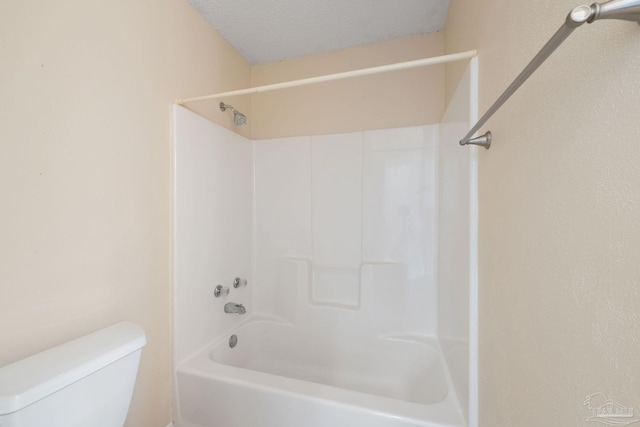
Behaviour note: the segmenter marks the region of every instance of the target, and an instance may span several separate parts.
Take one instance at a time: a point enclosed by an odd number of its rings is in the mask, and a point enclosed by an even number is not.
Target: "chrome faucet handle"
[[[217,285],[215,288],[214,292],[214,296],[217,298],[221,296],[222,295],[226,296],[229,295],[229,291],[230,291],[228,287],[224,287],[221,285]]]
[[[233,282],[233,287],[235,288],[239,288],[240,286],[244,286],[243,287],[247,285],[247,280],[245,279],[241,279],[240,277],[236,277]]]

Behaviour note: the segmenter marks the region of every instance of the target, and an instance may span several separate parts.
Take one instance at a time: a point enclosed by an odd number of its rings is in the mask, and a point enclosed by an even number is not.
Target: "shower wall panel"
[[[438,273],[439,288],[438,331],[441,346],[451,374],[462,407],[467,417],[469,398],[469,363],[471,312],[470,299],[472,276],[472,235],[473,195],[475,191],[472,164],[476,147],[460,147],[458,141],[469,129],[472,115],[470,98],[472,94],[471,87],[471,74],[468,68],[448,106],[441,124],[441,136],[438,159],[439,169],[439,193],[438,214],[439,218]]]
[[[293,295],[291,290],[276,285],[275,279],[278,271],[277,257],[310,259],[312,255],[311,206],[311,146],[309,137],[296,137],[286,139],[259,141],[254,143],[254,154],[255,186],[254,190],[255,206],[255,237],[254,242],[256,281],[253,291],[256,310],[268,313],[283,314],[281,309]]]
[[[310,301],[317,304],[333,305],[355,308],[360,306],[360,268],[362,261],[362,196],[363,174],[362,166],[363,152],[363,133],[354,133],[311,137],[312,251],[312,269]]]
[[[230,300],[247,305],[251,311],[251,287],[234,289],[231,298],[214,298],[213,292],[216,285],[231,287],[235,276],[251,279],[252,213],[252,146],[250,141],[197,115],[182,107],[174,106],[174,329],[174,355],[176,365],[216,338],[219,333],[229,328],[240,320],[240,316],[231,316],[223,312],[224,303]]]
[[[364,169],[364,212],[363,255],[366,263],[396,263],[405,267],[406,286],[394,286],[389,282],[389,293],[386,304],[398,307],[387,317],[400,316],[406,318],[408,324],[426,325],[420,333],[434,335],[437,316],[436,250],[437,246],[436,215],[437,165],[436,160],[439,125],[390,129],[365,132]]]

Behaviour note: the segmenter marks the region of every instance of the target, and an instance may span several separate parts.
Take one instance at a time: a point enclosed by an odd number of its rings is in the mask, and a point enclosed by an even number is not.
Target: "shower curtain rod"
[[[490,131],[475,138],[471,138],[488,120],[510,97],[569,36],[574,30],[586,22],[590,24],[597,20],[604,19],[616,19],[636,22],[640,25],[640,0],[612,0],[604,3],[595,3],[590,6],[586,5],[577,6],[568,15],[564,23],[504,92],[460,141],[460,145],[477,145],[489,149],[491,145],[492,135]]]
[[[417,60],[386,65],[363,69],[297,80],[231,91],[204,96],[181,99],[177,99],[174,103],[181,105],[192,102],[197,102],[226,97],[256,93],[264,92],[318,83],[386,72],[406,69],[429,65],[440,64],[472,58],[477,54],[476,50],[470,50],[464,52]]]

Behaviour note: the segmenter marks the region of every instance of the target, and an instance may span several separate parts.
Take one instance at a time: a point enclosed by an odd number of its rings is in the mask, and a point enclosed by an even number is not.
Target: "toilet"
[[[145,332],[137,325],[130,322],[122,322],[6,366],[0,369],[0,427],[122,427],[127,415],[135,383],[142,348],[146,343]]]

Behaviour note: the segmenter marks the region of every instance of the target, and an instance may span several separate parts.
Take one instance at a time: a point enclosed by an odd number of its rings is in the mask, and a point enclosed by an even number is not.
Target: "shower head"
[[[220,102],[219,106],[220,106],[221,111],[225,112],[227,108],[228,109],[232,111],[234,115],[234,121],[235,125],[240,126],[246,124],[247,120],[247,118],[245,115],[238,111],[232,106],[228,104],[224,104],[224,102]]]
[[[239,126],[247,123],[247,117],[243,114],[237,111],[234,111],[234,123]]]

